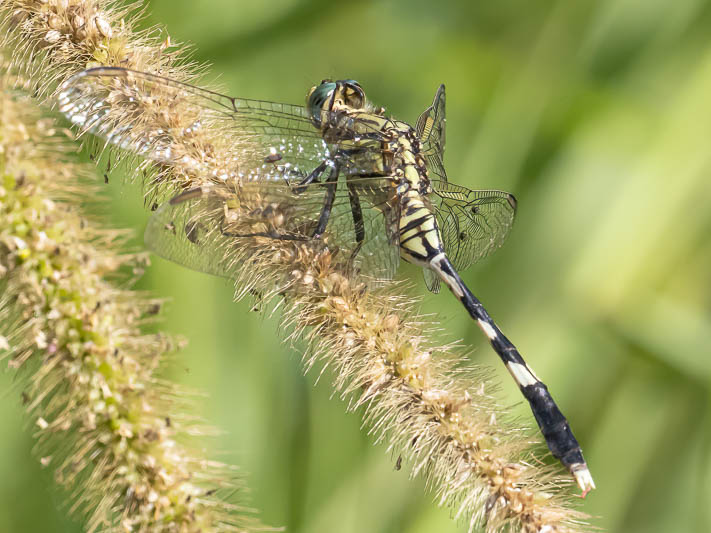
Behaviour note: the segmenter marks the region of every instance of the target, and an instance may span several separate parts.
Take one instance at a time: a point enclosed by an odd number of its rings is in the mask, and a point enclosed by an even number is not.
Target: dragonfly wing
[[[422,144],[422,153],[426,161],[431,174],[443,181],[447,181],[446,173],[444,169],[443,160],[446,140],[445,87],[443,84],[439,86],[432,103],[420,116],[416,124],[416,131]]]
[[[439,276],[432,270],[428,268],[424,268],[423,272],[425,283],[429,291],[430,291],[436,294],[440,292],[441,286],[441,281]]]
[[[464,187],[441,181],[432,181],[433,192],[430,196],[436,215],[441,236],[447,256],[458,271],[464,270],[477,261],[487,256],[501,246],[508,235],[513,224],[516,208],[516,200],[510,193],[494,190],[471,190]]]
[[[398,241],[396,201],[393,197],[393,187],[384,178],[359,178],[347,180],[351,185],[350,191],[345,187],[337,196],[327,230],[331,235],[330,239],[352,257],[352,267],[359,276],[370,284],[377,284],[382,281],[392,279],[396,273],[400,260]],[[359,238],[358,225],[362,228],[362,242]],[[362,215],[357,215],[353,212],[358,211]],[[362,217],[362,223],[358,222]]]
[[[328,188],[322,184],[312,184],[301,190],[279,183],[246,182],[233,189],[227,186],[186,192],[159,207],[150,220],[145,233],[145,241],[148,248],[165,258],[192,269],[233,279],[238,276],[241,265],[235,258],[245,239],[261,238],[264,246],[268,251],[270,241],[295,242],[311,242],[328,248],[335,258],[370,285],[393,277],[399,262],[398,246],[392,242],[394,216],[390,209],[391,201],[385,194],[393,188],[383,186],[384,179],[352,179],[362,213],[358,219],[361,232],[356,229],[351,197],[344,183],[339,183],[325,233],[317,238],[313,238],[324,204]]]
[[[219,229],[219,216],[226,198],[222,195],[197,194],[194,198],[180,202],[166,202],[155,211],[149,220],[144,235],[144,242],[149,249],[163,258],[194,270],[225,278],[234,279],[237,273],[235,266],[225,252],[230,240]]]
[[[320,163],[332,157],[339,147],[324,141],[319,130],[312,124],[308,111],[301,106],[231,97],[159,76],[115,67],[102,67],[81,72],[69,79],[61,88],[58,108],[83,131],[102,137],[112,144],[159,163],[179,164],[192,173],[221,180],[283,180],[286,176],[301,180]],[[368,131],[369,126],[365,120],[358,123],[359,131]],[[373,130],[370,134],[376,138],[380,132]],[[371,150],[379,150],[377,143],[373,143]],[[341,167],[347,166],[347,161],[340,160]]]

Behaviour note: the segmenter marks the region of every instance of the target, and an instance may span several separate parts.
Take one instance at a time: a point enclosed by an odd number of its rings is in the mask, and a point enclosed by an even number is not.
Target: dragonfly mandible
[[[230,234],[228,216],[220,215],[219,228],[205,228],[191,220],[191,212],[210,210],[223,214],[250,196],[279,200],[289,224],[252,234],[271,239],[320,240],[349,254],[354,271],[376,284],[393,277],[400,259],[423,267],[428,288],[437,292],[441,281],[460,300],[506,366],[528,403],[552,454],[571,472],[584,494],[595,486],[571,427],[546,388],[463,281],[458,273],[501,246],[512,226],[517,204],[512,194],[495,190],[472,190],[448,182],[443,162],[446,125],[444,84],[439,87],[431,104],[413,126],[387,116],[382,108],[373,107],[356,80],[324,80],[308,92],[305,106],[230,97],[160,76],[116,67],[102,67],[81,72],[64,83],[59,96],[59,109],[78,127],[159,165],[179,162],[192,174],[234,187],[188,189],[164,204],[151,216],[144,239],[149,247],[159,255],[195,270],[235,278],[235,265],[212,253],[206,235],[219,239],[245,235]],[[220,144],[202,145],[199,134],[216,126],[230,133]],[[150,114],[152,101],[161,101],[175,109],[169,118],[159,110]],[[250,212],[238,216],[261,216]],[[181,116],[179,124],[170,117]]]

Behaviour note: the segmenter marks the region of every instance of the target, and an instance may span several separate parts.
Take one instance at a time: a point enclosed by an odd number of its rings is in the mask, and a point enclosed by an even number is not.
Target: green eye
[[[307,104],[307,109],[314,124],[319,128],[321,124],[321,112],[325,103],[336,88],[337,84],[334,82],[324,82],[315,88],[309,97]]]

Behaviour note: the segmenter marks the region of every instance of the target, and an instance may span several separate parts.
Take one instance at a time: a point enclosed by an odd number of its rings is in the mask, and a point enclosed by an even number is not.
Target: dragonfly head
[[[341,80],[337,81],[323,80],[319,85],[312,88],[307,95],[307,108],[314,126],[321,129],[323,125],[323,113],[329,114],[333,112],[342,111],[346,108],[353,110],[364,109],[366,106],[366,100],[364,92],[360,85],[354,80]]]

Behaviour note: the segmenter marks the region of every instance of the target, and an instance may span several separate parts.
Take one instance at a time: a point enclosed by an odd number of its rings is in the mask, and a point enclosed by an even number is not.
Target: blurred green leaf
[[[429,104],[437,84],[444,81],[448,92],[447,168],[452,181],[471,187],[508,189],[519,198],[519,216],[507,246],[463,275],[550,388],[577,433],[599,487],[580,507],[602,517],[594,524],[613,532],[707,531],[711,476],[708,400],[711,341],[711,97],[711,2],[703,0],[662,1],[506,2],[334,2],[285,0],[274,3],[216,0],[187,3],[147,1],[148,23],[166,23],[172,36],[195,43],[196,58],[212,62],[209,79],[218,78],[230,94],[302,104],[307,89],[325,77],[358,79],[371,99],[399,118],[413,120]],[[190,338],[189,347],[178,355],[173,377],[209,392],[200,414],[227,432],[212,445],[247,471],[255,508],[263,510],[264,522],[286,525],[289,531],[457,531],[446,511],[436,509],[418,481],[408,481],[382,447],[372,448],[355,415],[346,415],[341,401],[331,398],[328,371],[315,386],[316,372],[303,379],[299,363],[302,347],[288,348],[277,340],[278,320],[249,313],[250,303],[232,304],[229,285],[157,260],[141,286],[171,298],[167,327]],[[72,531],[48,501],[21,506],[22,495],[43,493],[44,475],[29,458],[28,437],[17,430],[19,405],[3,407],[0,452],[4,466],[0,520],[1,531]],[[442,315],[451,340],[462,338],[473,347],[472,359],[497,369],[506,403],[520,405],[520,396],[454,297],[443,293],[424,300]],[[115,177],[110,184],[112,222],[141,230],[140,199]],[[401,273],[423,283],[416,268],[404,268]],[[535,424],[523,405],[518,412],[529,425]]]

